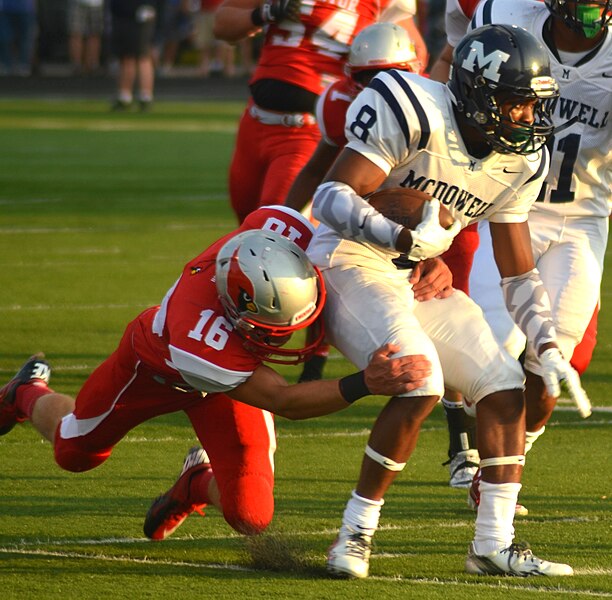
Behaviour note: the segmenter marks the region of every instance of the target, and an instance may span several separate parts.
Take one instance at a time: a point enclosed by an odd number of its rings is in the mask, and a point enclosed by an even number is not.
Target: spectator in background
[[[99,69],[100,63],[101,40],[104,29],[104,0],[70,0],[68,11],[69,55],[74,75],[95,73]]]
[[[119,60],[118,89],[117,97],[111,110],[120,111],[129,109],[133,102],[133,90],[138,80],[138,99],[140,110],[145,111],[149,110],[153,100],[154,78],[153,43],[158,16],[161,6],[161,0],[110,0],[110,5],[112,25],[112,45],[113,51]]]
[[[37,31],[37,11],[36,0],[0,0],[0,75],[14,75],[26,77],[31,74],[34,55],[34,48]]]
[[[160,76],[167,76],[171,74],[176,61],[181,43],[189,39],[193,35],[195,15],[199,12],[199,0],[161,0],[164,4],[163,11],[163,18],[160,19],[162,40],[161,38],[160,64],[158,72]]]
[[[235,52],[233,46],[221,40],[216,40],[213,33],[214,15],[216,9],[223,0],[199,0],[199,11],[194,15],[193,46],[198,51],[199,59],[198,65],[200,75],[207,77],[217,71],[228,77],[233,77],[235,73]]]

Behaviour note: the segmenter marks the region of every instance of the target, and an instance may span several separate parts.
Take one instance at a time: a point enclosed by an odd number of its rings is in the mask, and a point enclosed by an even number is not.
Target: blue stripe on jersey
[[[397,100],[389,88],[377,77],[372,80],[368,86],[378,92],[388,104],[395,116],[399,126],[405,138],[407,147],[410,147],[410,135],[408,125],[404,114]]]
[[[541,159],[537,172],[525,183],[525,185],[531,182],[537,178],[542,176],[542,175],[548,167],[549,159],[548,149],[545,146],[542,148]]]
[[[482,25],[492,24],[492,18],[493,0],[489,0],[483,5],[482,12]]]
[[[418,148],[419,150],[425,148],[428,144],[431,133],[431,129],[429,123],[426,113],[413,91],[407,82],[398,71],[390,70],[389,73],[396,81],[400,86],[410,101],[418,117],[421,131],[421,137],[419,141]]]

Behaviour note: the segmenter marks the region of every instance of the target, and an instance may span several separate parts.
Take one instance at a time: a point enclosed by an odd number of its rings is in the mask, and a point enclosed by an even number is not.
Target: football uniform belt
[[[285,113],[275,112],[263,109],[253,103],[249,108],[250,115],[256,120],[265,125],[282,125],[286,127],[295,127],[299,128],[316,124],[316,120],[313,114],[309,113]]]

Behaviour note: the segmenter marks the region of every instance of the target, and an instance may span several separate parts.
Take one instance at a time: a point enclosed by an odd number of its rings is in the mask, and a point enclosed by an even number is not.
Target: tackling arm
[[[315,151],[310,159],[300,172],[294,181],[289,191],[285,200],[285,205],[300,211],[305,207],[312,198],[317,187],[321,182],[326,173],[340,152],[340,148],[329,144],[324,140],[320,140]]]
[[[368,366],[363,372],[342,379],[314,381],[291,385],[277,372],[266,366],[260,366],[246,382],[226,393],[234,399],[271,412],[289,419],[305,419],[329,414],[348,407],[350,403],[360,397],[371,394],[393,396],[411,391],[422,385],[431,372],[431,365],[425,356],[419,355],[392,358],[392,354],[399,351],[399,347],[387,344],[375,352]],[[355,377],[360,381],[355,388]]]

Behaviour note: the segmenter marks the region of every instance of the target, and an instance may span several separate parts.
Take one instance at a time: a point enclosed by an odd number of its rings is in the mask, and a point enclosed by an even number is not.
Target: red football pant
[[[213,394],[204,398],[196,392],[187,393],[175,390],[170,385],[159,383],[152,378],[153,373],[139,361],[132,347],[132,335],[138,335],[139,324],[137,319],[129,325],[116,351],[92,373],[77,396],[74,412],[63,419],[58,429],[55,444],[55,457],[59,466],[69,471],[80,472],[95,468],[109,457],[114,446],[132,429],[141,423],[157,416],[181,410],[186,412],[202,445],[209,455],[221,496],[222,509],[227,522],[240,533],[257,533],[266,528],[272,518],[274,509],[273,490],[274,482],[272,457],[275,449],[275,438],[272,418],[269,413],[232,400],[224,394]]]
[[[474,256],[479,244],[478,224],[474,223],[461,230],[457,236],[455,237],[451,246],[441,257],[449,268],[453,276],[453,288],[458,289],[469,295],[469,277],[473,262]]]
[[[281,125],[265,125],[256,120],[249,114],[248,109],[252,102],[247,107],[241,118],[234,151],[229,171],[229,193],[232,207],[240,223],[259,206],[283,204],[290,187],[301,170],[311,157],[320,139],[320,133],[317,125],[307,125],[303,127],[288,127]]]

